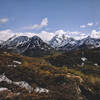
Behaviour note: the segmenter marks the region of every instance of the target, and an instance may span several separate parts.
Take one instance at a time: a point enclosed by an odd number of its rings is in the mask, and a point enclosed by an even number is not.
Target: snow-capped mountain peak
[[[26,36],[15,36],[17,35],[14,36],[10,38],[2,44],[2,47],[5,48],[14,48],[21,44],[22,44],[28,41],[30,39]]]
[[[18,37],[15,36],[9,39],[3,43],[2,43],[0,47],[1,49],[10,51],[15,52],[21,54],[27,55],[28,56],[32,56],[36,55],[37,56],[38,55],[39,56],[43,55],[48,54],[52,51],[52,49],[49,45],[44,42],[43,41],[40,37],[36,36],[34,36],[30,38],[26,36],[16,36]]]
[[[65,34],[57,34],[57,35],[53,37],[51,41],[49,43],[52,47],[56,48],[66,45],[68,43],[74,44],[75,42],[75,40],[74,39],[70,37]]]
[[[58,33],[57,35],[53,37],[53,38],[49,43],[52,47],[57,49],[58,50],[68,50],[68,51],[70,50],[74,50],[82,48],[95,48],[100,47],[100,39],[92,38],[91,37],[91,36],[86,37],[86,38],[80,40],[76,40],[73,38],[69,37],[65,34],[61,34],[59,35]]]

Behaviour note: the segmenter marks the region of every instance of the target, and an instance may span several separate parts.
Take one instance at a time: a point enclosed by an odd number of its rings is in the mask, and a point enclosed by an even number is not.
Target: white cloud
[[[100,38],[100,31],[92,30],[91,33],[90,37],[91,36],[93,38]]]
[[[63,30],[57,30],[55,33],[57,35],[64,34],[68,33]]]
[[[76,35],[80,33],[81,32],[74,31],[76,32],[71,32],[72,36],[73,34]]]
[[[51,40],[55,35],[54,33],[50,32],[43,31],[39,33],[38,36],[46,42]]]
[[[0,31],[0,40],[4,40],[4,41],[10,38],[15,35],[20,36],[26,36],[31,37],[38,34],[35,33],[27,32],[22,33],[20,32],[17,33],[12,31],[13,30],[8,29],[6,30],[4,30]]]
[[[79,40],[83,39],[87,37],[88,37],[88,35],[83,33],[80,33],[82,34],[78,34],[77,36],[74,36],[74,39]]]
[[[93,22],[90,22],[86,25],[90,26],[93,26]]]
[[[81,25],[80,28],[86,28],[86,25]]]
[[[90,22],[86,25],[81,25],[80,28],[85,28],[93,26],[95,24],[92,22]]]
[[[25,32],[23,33],[14,33],[14,35],[21,36],[26,36],[31,37],[38,34],[30,32]]]
[[[8,20],[7,18],[1,18],[0,20],[0,24],[3,24],[9,21]]]
[[[70,37],[72,37],[77,40],[80,40],[87,37],[88,35],[82,32],[76,31],[71,31],[73,32],[69,31],[68,30],[67,35]]]
[[[40,26],[43,27],[48,25],[48,19],[46,18],[44,18],[41,23]]]
[[[40,37],[43,41],[47,42],[52,39],[55,34],[51,32],[42,31],[39,33],[33,33],[29,32],[21,33],[13,33],[16,34],[18,36],[26,36],[30,37],[35,36],[35,35]]]
[[[25,32],[21,33],[23,32],[20,32],[16,33],[9,29],[5,30],[0,31],[0,40],[6,40],[13,36],[13,35],[22,36],[26,36],[31,37],[35,35],[39,36],[40,38],[46,42],[47,42],[53,38],[53,36],[55,36],[57,34],[64,34],[68,33],[63,31],[64,30],[57,30],[57,31],[53,33],[53,32],[42,31],[39,33]]]
[[[31,30],[38,29],[42,29],[42,28],[47,26],[48,24],[48,20],[49,19],[46,18],[42,19],[41,23],[39,24],[41,25],[35,24],[31,26],[25,27],[23,28],[25,29]]]
[[[4,40],[4,41],[15,35],[20,36],[26,36],[30,37],[35,36],[35,35],[40,37],[40,38],[46,42],[50,40],[51,40],[51,37],[52,39],[55,34],[51,32],[42,31],[39,33],[25,32],[21,33],[23,32],[18,32],[18,33],[11,31],[13,30],[8,29],[6,30],[4,30],[0,31],[0,40]]]
[[[77,40],[80,40],[87,37],[88,35],[84,33],[77,31],[66,31],[62,30],[58,30],[53,34],[57,35],[61,36],[60,35],[64,34],[68,37],[71,37]]]
[[[69,35],[74,35],[72,36],[80,34],[80,32],[76,31],[73,32],[67,31],[68,36]]]
[[[31,37],[35,35],[39,36],[43,41],[48,42],[49,41],[56,35],[62,36],[62,34],[64,34],[68,37],[72,37],[78,40],[82,39],[86,37],[87,37],[87,35],[83,33],[75,31],[74,32],[61,30],[58,30],[54,32],[41,31],[40,33],[26,32],[21,33],[21,32],[16,33],[9,29],[5,30],[0,31],[0,40],[6,40],[13,36],[13,35],[22,36],[26,36]],[[95,33],[94,31],[93,33]]]
[[[9,29],[5,30],[0,31],[0,40],[6,40],[13,36],[15,34]]]

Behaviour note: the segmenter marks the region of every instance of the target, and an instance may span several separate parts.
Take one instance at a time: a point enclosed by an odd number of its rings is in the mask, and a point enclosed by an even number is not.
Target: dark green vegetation
[[[33,89],[33,91],[30,93],[24,88],[17,86],[13,84],[9,84],[6,82],[0,82],[0,87],[5,87],[12,91],[0,91],[0,100],[99,100],[100,98],[100,60],[99,62],[100,56],[100,49],[94,49],[92,50],[86,50],[70,52],[62,54],[57,53],[57,54],[50,56],[41,57],[37,57],[33,58],[19,55],[5,52],[1,52],[0,55],[0,75],[4,74],[3,73],[7,76],[6,77],[15,82],[24,81],[28,83]],[[34,90],[37,86],[38,87],[44,88],[49,90],[49,92],[48,93],[42,92],[44,93],[35,92]],[[81,59],[82,57],[86,57],[87,59],[86,61],[82,61]],[[20,64],[19,64],[13,61],[18,61],[22,63]],[[20,92],[20,94],[18,95],[16,94]],[[84,62],[84,65],[81,64]],[[13,66],[16,65],[15,67]]]
[[[60,54],[56,56],[49,57],[48,60],[51,64],[59,67],[64,66],[75,67],[81,65],[83,61],[80,59],[84,57],[88,59],[84,62],[86,66],[87,65],[94,65],[96,62],[100,67],[100,48],[96,48],[94,49],[85,49],[81,50],[73,51],[66,52],[62,54]]]

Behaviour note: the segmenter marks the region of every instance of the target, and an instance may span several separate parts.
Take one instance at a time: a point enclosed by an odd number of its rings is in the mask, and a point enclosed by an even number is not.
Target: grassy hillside
[[[0,82],[0,87],[4,87],[9,89],[8,90],[2,91],[0,91],[0,99],[3,100],[46,100],[99,100],[100,96],[100,85],[99,68],[95,70],[98,70],[98,73],[95,75],[85,73],[77,68],[72,67],[70,68],[66,66],[60,67],[56,67],[56,66],[51,64],[49,61],[48,61],[44,59],[50,58],[50,56],[44,57],[35,58],[27,57],[15,54],[13,54],[5,52],[1,52],[0,55],[0,80],[3,75],[7,77],[8,79],[12,81],[12,82],[5,81],[7,79],[3,77],[4,81],[1,81]],[[21,82],[23,81],[26,83],[31,87],[32,91],[30,92],[28,86],[28,90],[26,87],[22,87],[21,84],[17,85],[16,86],[15,82]],[[55,57],[60,56],[62,55],[57,54],[53,56]],[[85,68],[89,70],[89,67],[86,66]],[[60,62],[55,62],[58,63]]]

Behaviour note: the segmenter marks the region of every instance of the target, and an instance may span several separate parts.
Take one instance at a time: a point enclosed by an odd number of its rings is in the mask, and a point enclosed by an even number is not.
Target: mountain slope
[[[72,38],[67,36],[64,34],[60,35],[62,34],[58,35],[57,34],[54,38],[53,36],[53,39],[48,43],[57,50],[65,51],[76,50],[84,48],[85,50],[85,48],[88,49],[100,47],[100,39],[92,38],[89,36],[85,38],[80,40],[76,40]]]
[[[46,43],[37,36],[34,36],[30,38],[26,36],[14,36],[6,41],[5,42],[1,42],[0,44],[0,48],[3,49],[7,50],[21,54],[29,55],[28,54],[30,55],[28,56],[38,56],[51,54],[53,50],[52,48],[56,49],[54,50],[64,51],[68,51],[84,49],[89,49],[96,48],[100,47],[100,39],[92,38],[90,36],[81,40],[76,40],[70,37],[66,36],[66,34],[58,34],[56,35],[50,40],[48,44]]]
[[[26,36],[22,36],[16,37],[16,36],[9,39],[2,44],[1,45],[1,49],[8,51],[9,51],[25,55],[30,56],[40,56],[52,54],[53,49],[47,44],[41,40],[38,36],[34,36],[30,38],[29,38]]]
[[[76,67],[77,69],[78,66],[83,67],[81,66],[90,65],[95,67],[93,68],[98,67],[100,66],[100,59],[99,61],[100,57],[100,48],[94,48],[92,49],[84,49],[72,51],[69,51],[56,56],[52,56],[49,58],[48,59],[50,63],[56,66],[61,67],[61,66]]]
[[[78,44],[80,48],[96,48],[100,47],[100,39],[92,38],[90,36],[88,37],[83,39],[77,42],[80,42]]]
[[[8,100],[6,99],[13,100],[37,100],[77,100],[99,100],[100,94],[100,83],[99,77],[91,76],[87,74],[84,74],[77,70],[73,68],[74,69],[68,69],[64,67],[58,67],[50,65],[44,58],[35,58],[27,57],[15,54],[13,54],[5,52],[0,52],[0,99],[3,100]],[[100,70],[98,67],[98,71]]]
[[[69,43],[73,45],[76,44],[76,41],[72,38],[69,37],[64,34],[58,34],[52,38],[50,42],[49,40],[49,43],[52,47],[57,48],[61,47]]]
[[[67,74],[66,72],[59,68],[54,67],[49,65],[44,59],[40,58],[31,58],[18,55],[14,54],[4,53],[0,53],[0,87],[5,90],[0,91],[0,99],[3,100],[9,99],[10,100],[31,100],[69,100],[77,100],[81,100],[79,99],[81,96],[82,100],[85,100],[83,96],[77,92],[78,87],[74,81],[75,79],[73,78],[71,79],[66,76]],[[16,68],[15,66],[16,64]],[[70,94],[69,92],[70,90]],[[19,62],[21,63],[18,63]]]
[[[0,40],[0,44],[1,44],[5,41],[2,40]]]

